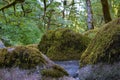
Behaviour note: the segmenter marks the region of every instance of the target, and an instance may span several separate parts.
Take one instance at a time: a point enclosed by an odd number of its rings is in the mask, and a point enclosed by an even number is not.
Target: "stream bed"
[[[77,60],[74,60],[70,61],[55,61],[55,63],[60,65],[61,66],[68,72],[70,76],[76,78],[78,76],[77,73],[77,72],[79,68],[79,61]]]

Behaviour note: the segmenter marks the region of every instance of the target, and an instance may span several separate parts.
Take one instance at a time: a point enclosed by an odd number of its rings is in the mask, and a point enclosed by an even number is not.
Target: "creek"
[[[79,68],[79,61],[77,60],[73,60],[69,61],[55,61],[56,64],[58,64],[64,68],[69,74],[71,76],[75,78],[79,77],[78,76],[77,72]]]

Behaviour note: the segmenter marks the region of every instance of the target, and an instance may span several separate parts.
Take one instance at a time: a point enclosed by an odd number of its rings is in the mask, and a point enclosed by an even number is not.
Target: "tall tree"
[[[88,17],[87,19],[88,29],[94,29],[93,20],[93,15],[91,5],[91,1],[90,0],[86,0],[87,11]]]
[[[105,23],[107,23],[112,20],[111,17],[110,13],[109,8],[108,0],[101,0],[102,8],[104,17]]]
[[[67,2],[67,0],[64,0],[63,3],[63,9],[64,7],[63,11],[62,15],[63,13],[63,18],[65,18],[65,13]]]

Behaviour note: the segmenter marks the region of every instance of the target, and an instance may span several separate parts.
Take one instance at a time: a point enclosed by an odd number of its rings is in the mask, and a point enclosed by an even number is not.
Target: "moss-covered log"
[[[81,55],[81,51],[82,53],[86,48],[89,43],[90,39],[89,38],[84,36],[69,29],[65,28],[61,29],[53,30],[47,32],[42,38],[41,41],[38,46],[39,50],[43,53],[47,55],[50,59],[55,60],[66,60],[75,59],[79,59]]]
[[[104,25],[99,31],[96,35],[95,37],[90,43],[88,47],[84,53],[82,54],[81,59],[81,66],[83,66],[87,64],[95,64],[101,62],[106,63],[110,63],[110,64],[115,62],[119,62],[120,60],[120,18],[115,20],[111,22],[108,22],[110,23]]]

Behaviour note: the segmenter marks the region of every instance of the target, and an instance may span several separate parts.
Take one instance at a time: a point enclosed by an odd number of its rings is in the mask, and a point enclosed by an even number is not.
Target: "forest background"
[[[75,31],[83,34],[85,32],[91,29],[97,29],[107,22],[111,21],[111,20],[120,16],[120,1],[118,0],[74,0],[12,0],[0,0],[0,36],[1,40],[5,43],[6,46],[25,45],[30,44],[38,44],[42,36],[46,31],[50,30],[54,30],[58,28],[69,28]]]

